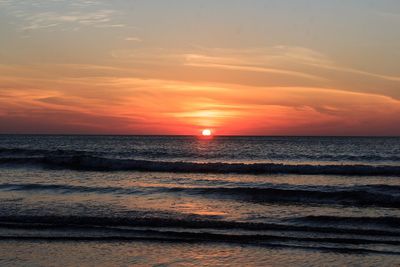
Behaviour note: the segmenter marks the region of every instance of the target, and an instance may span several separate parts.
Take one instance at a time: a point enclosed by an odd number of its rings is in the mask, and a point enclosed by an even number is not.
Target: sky
[[[400,1],[396,0],[122,0],[109,1],[105,0],[0,0],[0,133],[77,134],[150,134],[193,135],[207,128],[220,135],[400,135]]]

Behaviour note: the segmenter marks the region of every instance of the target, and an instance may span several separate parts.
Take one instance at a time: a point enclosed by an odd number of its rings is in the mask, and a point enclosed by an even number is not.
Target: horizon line
[[[0,136],[12,135],[19,136],[27,135],[36,136],[89,136],[87,137],[94,136],[122,136],[143,137],[201,137],[201,134],[191,134],[193,135],[185,134],[89,134],[81,133],[83,134],[73,133],[0,133]],[[338,137],[371,138],[375,137],[382,138],[399,138],[400,135],[236,135],[214,135],[211,137]]]

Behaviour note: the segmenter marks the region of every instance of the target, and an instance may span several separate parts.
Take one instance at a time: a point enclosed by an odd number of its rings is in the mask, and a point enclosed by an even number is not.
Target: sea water
[[[378,266],[392,266],[400,263],[400,137],[221,137],[205,138],[190,136],[90,136],[0,135],[0,265],[111,266],[120,265],[159,266],[342,266],[347,265]]]

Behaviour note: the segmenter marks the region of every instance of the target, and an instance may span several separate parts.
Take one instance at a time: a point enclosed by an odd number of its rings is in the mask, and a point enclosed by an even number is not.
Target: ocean
[[[0,266],[300,266],[400,266],[400,138],[392,137],[246,137],[142,136],[0,135]]]

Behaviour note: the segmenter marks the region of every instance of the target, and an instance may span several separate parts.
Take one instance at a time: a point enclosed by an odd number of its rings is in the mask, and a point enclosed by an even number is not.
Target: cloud
[[[125,39],[126,41],[135,42],[141,42],[144,41],[140,38],[136,37],[126,37]]]
[[[121,24],[112,24],[111,22],[112,15],[116,12],[112,10],[99,10],[91,12],[83,12],[77,11],[64,13],[52,12],[45,12],[23,17],[26,24],[21,30],[28,30],[43,29],[67,24],[74,25],[89,26],[102,27],[106,26],[111,27]]]
[[[119,63],[140,69],[140,73],[149,77],[176,80],[193,80],[205,82],[215,82],[236,84],[265,87],[274,86],[289,86],[329,88],[352,92],[365,92],[384,95],[396,98],[400,98],[399,84],[400,78],[396,76],[365,71],[336,61],[332,58],[320,52],[304,47],[278,45],[278,46],[240,49],[209,48],[194,46],[178,50],[150,47],[131,49],[114,49],[111,54],[117,64]]]
[[[300,72],[281,69],[253,66],[245,65],[223,64],[217,62],[221,59],[219,58],[213,58],[208,56],[200,55],[189,54],[185,55],[186,59],[185,65],[188,66],[198,67],[213,68],[229,70],[245,71],[252,72],[256,72],[276,74],[290,76],[294,76],[300,78],[323,81],[325,79],[317,76],[305,73]]]
[[[129,118],[98,113],[99,114],[94,114],[70,111],[66,110],[36,109],[33,108],[22,112],[13,112],[6,115],[0,116],[0,132],[5,133],[59,133],[63,134],[67,133],[74,134],[100,133],[104,134],[116,132],[110,129],[117,129],[121,133],[128,133],[134,129],[137,133],[140,124],[146,129],[146,122]]]
[[[51,96],[49,97],[39,98],[35,100],[37,101],[50,104],[60,105],[65,106],[69,106],[79,104],[79,102],[77,101],[73,101],[69,99],[62,97]]]
[[[328,79],[328,78],[319,77],[314,74],[308,73],[301,66],[310,66],[318,68],[341,72],[346,72],[359,75],[368,76],[380,79],[399,82],[400,76],[392,76],[364,71],[341,65],[322,53],[304,47],[288,46],[280,45],[271,47],[233,50],[231,49],[208,49],[202,48],[205,54],[186,54],[186,60],[188,65],[192,65],[216,67],[235,69],[236,68],[244,70],[262,71],[263,68],[267,71],[275,71],[279,73],[297,76],[300,76],[317,79]],[[286,69],[272,69],[273,66],[284,66]],[[296,71],[287,69],[297,69]]]
[[[216,129],[219,134],[382,134],[400,134],[400,120],[397,115],[400,111],[400,102],[390,97],[370,93],[348,92],[333,88],[307,87],[266,87],[203,82],[140,78],[131,74],[119,77],[114,75],[105,76],[88,75],[74,76],[66,75],[66,69],[60,72],[59,68],[68,68],[75,73],[82,74],[86,71],[109,70],[119,72],[118,68],[90,65],[49,66],[45,71],[39,68],[22,68],[18,73],[17,66],[5,68],[0,77],[0,121],[4,123],[1,128],[1,132],[19,131],[64,132],[105,133],[146,133],[195,134],[200,127],[211,127]],[[11,76],[17,72],[19,76]]]
[[[113,9],[107,8],[105,7],[103,2],[99,1],[81,1],[73,0],[69,1],[61,0],[50,0],[26,2],[24,1],[6,1],[2,0],[0,3],[4,7],[7,14],[17,19],[14,23],[18,24],[20,30],[24,32],[35,30],[47,30],[59,27],[63,27],[63,30],[75,30],[80,28],[78,27],[93,27],[106,28],[125,27],[126,25],[118,21],[117,16],[120,12]]]

